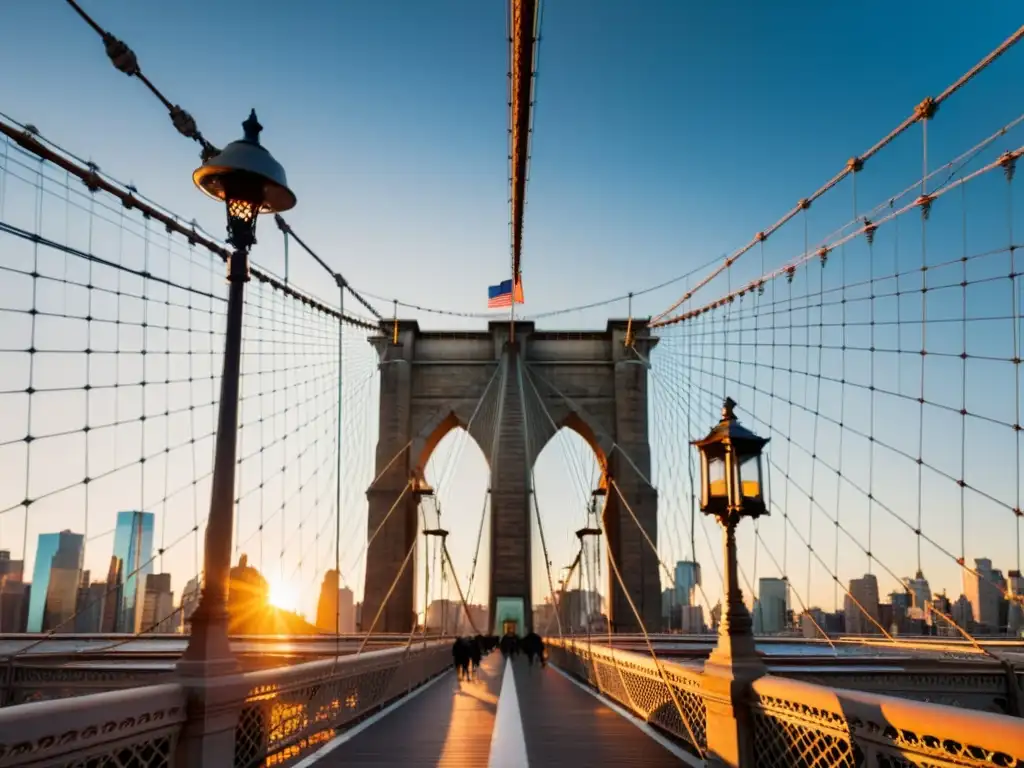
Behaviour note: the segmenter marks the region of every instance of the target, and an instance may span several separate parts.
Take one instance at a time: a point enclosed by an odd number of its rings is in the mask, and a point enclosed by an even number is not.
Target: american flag
[[[513,287],[513,280],[509,279],[488,288],[488,308],[497,308],[510,307],[514,301],[519,304],[524,303],[524,296],[521,281],[516,280]]]

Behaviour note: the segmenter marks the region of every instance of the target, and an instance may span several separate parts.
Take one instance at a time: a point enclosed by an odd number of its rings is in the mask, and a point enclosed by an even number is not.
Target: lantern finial
[[[737,404],[732,398],[727,396],[723,402],[722,411],[722,417],[724,421],[735,421],[736,417],[734,410]]]
[[[242,123],[244,134],[244,140],[248,141],[255,144],[259,144],[259,135],[263,128],[259,122],[254,109],[252,109],[250,114],[246,121]]]

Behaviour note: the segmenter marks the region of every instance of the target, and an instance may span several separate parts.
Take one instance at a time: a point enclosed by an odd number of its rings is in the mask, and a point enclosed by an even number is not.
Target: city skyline
[[[136,554],[134,539],[146,519],[152,527],[152,513],[129,511],[118,513],[126,531],[118,542],[128,557],[113,555],[106,581],[89,582],[90,572],[81,567],[85,555],[81,535],[68,531],[40,534],[36,563],[43,564],[48,554],[51,563],[45,574],[35,567],[42,589],[32,590],[33,582],[23,582],[31,597],[24,609],[25,631],[98,631],[133,634],[183,631],[198,599],[196,577],[190,578],[174,603],[173,576],[169,573],[152,574],[152,558],[144,558],[145,543]],[[900,588],[882,594],[874,573],[851,579],[839,613],[847,617],[841,630],[826,626],[832,613],[793,597],[787,580],[774,577],[758,577],[756,591],[748,581],[741,589],[758,635],[775,635],[798,629],[788,619],[809,621],[801,627],[806,637],[818,637],[823,632],[874,635],[886,615],[899,607],[902,616],[919,621],[943,635],[958,636],[951,623],[987,629],[987,633],[1020,636],[1024,628],[1024,579],[1020,571],[995,569],[988,558],[976,558],[977,577],[965,573],[961,591],[933,587],[922,571],[901,579]],[[679,560],[674,567],[675,583],[663,582],[662,615],[666,631],[700,635],[713,630],[721,600],[712,602],[703,591],[700,563]],[[336,610],[341,634],[357,631],[360,604],[351,588],[340,585],[336,569],[326,569],[312,614],[283,591],[275,598],[271,584],[266,595],[267,604],[307,618],[321,631],[331,633]],[[604,590],[581,590],[566,583],[563,588],[533,604],[533,611],[546,625],[557,626],[553,618],[536,612],[560,604],[563,597],[576,595],[568,614],[558,609],[563,622],[582,629],[584,624],[569,617],[604,612]],[[466,621],[461,603],[444,596],[431,598],[425,616],[428,627],[461,626]],[[11,576],[24,573],[24,561],[12,559],[8,550],[0,550],[0,598],[7,600],[8,586],[21,581]],[[477,625],[486,620],[485,607],[469,602],[471,610],[485,610],[476,619]],[[132,573],[144,577],[139,588],[131,588]],[[999,604],[1009,605],[1008,613],[999,620]],[[424,622],[423,602],[419,604],[417,621]],[[0,612],[5,618],[11,609],[3,602]],[[328,597],[336,591],[340,605]],[[1005,596],[995,587],[1004,584]],[[125,562],[135,567],[124,570]]]

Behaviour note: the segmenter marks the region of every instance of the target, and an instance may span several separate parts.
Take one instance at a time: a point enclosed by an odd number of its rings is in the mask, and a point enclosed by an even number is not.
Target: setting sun
[[[297,588],[293,585],[287,582],[274,580],[270,582],[269,599],[270,604],[281,609],[295,612],[298,608],[298,601],[299,597]]]

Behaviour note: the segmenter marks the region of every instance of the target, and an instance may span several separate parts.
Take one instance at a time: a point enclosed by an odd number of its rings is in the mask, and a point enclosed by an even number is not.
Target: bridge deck
[[[504,685],[505,661],[497,652],[485,659],[477,681],[459,683],[450,671],[412,700],[351,737],[341,736],[336,746],[315,762],[319,766],[441,766],[445,768],[483,768],[491,763],[492,738],[502,696],[512,699],[503,703],[501,747],[516,747],[517,729],[503,730],[518,716],[529,768],[612,765],[653,767],[681,765],[680,760],[651,737],[553,669],[530,668],[522,657],[513,663],[515,691]],[[520,768],[520,760],[505,758],[502,762]],[[507,707],[514,707],[514,715],[506,715]]]

